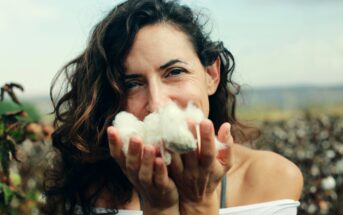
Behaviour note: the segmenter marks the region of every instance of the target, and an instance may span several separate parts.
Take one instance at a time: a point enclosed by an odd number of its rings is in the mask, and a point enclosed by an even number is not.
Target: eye
[[[136,80],[127,80],[129,81],[125,81],[125,87],[128,91],[129,90],[143,85],[142,84],[140,81]]]
[[[169,70],[166,76],[167,77],[174,76],[178,76],[186,71],[182,68],[173,68]]]

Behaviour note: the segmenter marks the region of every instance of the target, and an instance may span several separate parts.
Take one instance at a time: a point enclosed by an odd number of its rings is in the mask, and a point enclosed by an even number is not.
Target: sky
[[[223,41],[225,46],[233,53],[236,61],[236,70],[233,77],[235,81],[248,88],[277,86],[312,85],[320,86],[337,85],[343,85],[343,1],[335,0],[287,0],[281,1],[265,0],[182,0],[182,2],[203,13],[209,17],[208,29],[212,29],[212,39]],[[0,0],[0,84],[11,82],[21,83],[25,89],[25,95],[34,96],[48,96],[52,78],[63,65],[83,51],[86,46],[89,34],[94,26],[115,5],[123,0],[68,0],[17,0],[13,1],[5,0]]]

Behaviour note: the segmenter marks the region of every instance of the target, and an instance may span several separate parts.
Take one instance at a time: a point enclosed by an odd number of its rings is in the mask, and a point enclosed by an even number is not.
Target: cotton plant
[[[123,111],[117,114],[113,122],[113,124],[119,131],[123,144],[123,150],[126,155],[128,151],[129,140],[133,136],[139,136],[145,144],[156,146],[160,148],[161,155],[167,165],[171,163],[171,156],[169,150],[181,154],[196,150],[200,144],[201,137],[200,136],[200,123],[204,118],[203,112],[190,102],[185,109],[181,109],[176,103],[171,102],[161,108],[156,112],[154,112],[146,116],[143,121],[138,120],[133,114]],[[187,120],[194,120],[196,127],[196,136],[195,139],[188,127]],[[219,150],[225,147],[225,145],[221,143],[215,137],[216,148]]]

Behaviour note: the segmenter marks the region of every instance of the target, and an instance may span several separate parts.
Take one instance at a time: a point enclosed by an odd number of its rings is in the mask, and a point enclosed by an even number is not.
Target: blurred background
[[[305,187],[298,214],[343,214],[343,194],[343,27],[343,2],[338,0],[301,0],[276,1],[268,0],[243,0],[239,1],[227,0],[183,0],[182,2],[203,13],[210,19],[207,26],[214,40],[222,40],[227,48],[233,53],[236,61],[236,69],[233,79],[242,86],[238,104],[238,117],[242,120],[260,127],[263,133],[261,137],[252,147],[275,151],[287,157],[300,167],[305,177]],[[10,170],[7,178],[5,169],[6,163],[2,162],[0,186],[0,214],[39,214],[37,207],[44,202],[40,192],[42,179],[41,168],[49,155],[52,116],[48,114],[52,110],[49,98],[49,88],[54,75],[63,65],[83,51],[93,26],[115,5],[122,1],[95,0],[83,1],[79,0],[69,1],[18,0],[10,1],[0,0],[0,86],[13,82],[21,84],[26,91],[22,92],[19,87],[11,86],[22,105],[15,104],[7,93],[0,105],[1,122],[0,127],[1,142],[0,147],[1,159],[8,158]],[[20,163],[16,162],[10,148],[11,144],[7,137],[8,131],[14,137],[19,159],[27,161]],[[17,130],[5,130],[11,125],[8,114],[21,110],[25,111],[14,116]]]

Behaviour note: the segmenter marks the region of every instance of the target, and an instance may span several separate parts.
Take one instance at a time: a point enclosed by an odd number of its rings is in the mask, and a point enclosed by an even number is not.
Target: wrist
[[[184,215],[196,215],[207,214],[205,215],[212,214],[218,214],[219,212],[219,201],[217,196],[215,193],[210,196],[205,197],[198,201],[180,201],[180,213]]]
[[[143,210],[143,214],[146,215],[178,215],[180,214],[179,209],[179,205],[177,204],[170,207],[166,208],[155,207],[152,207],[148,205],[144,205]]]

